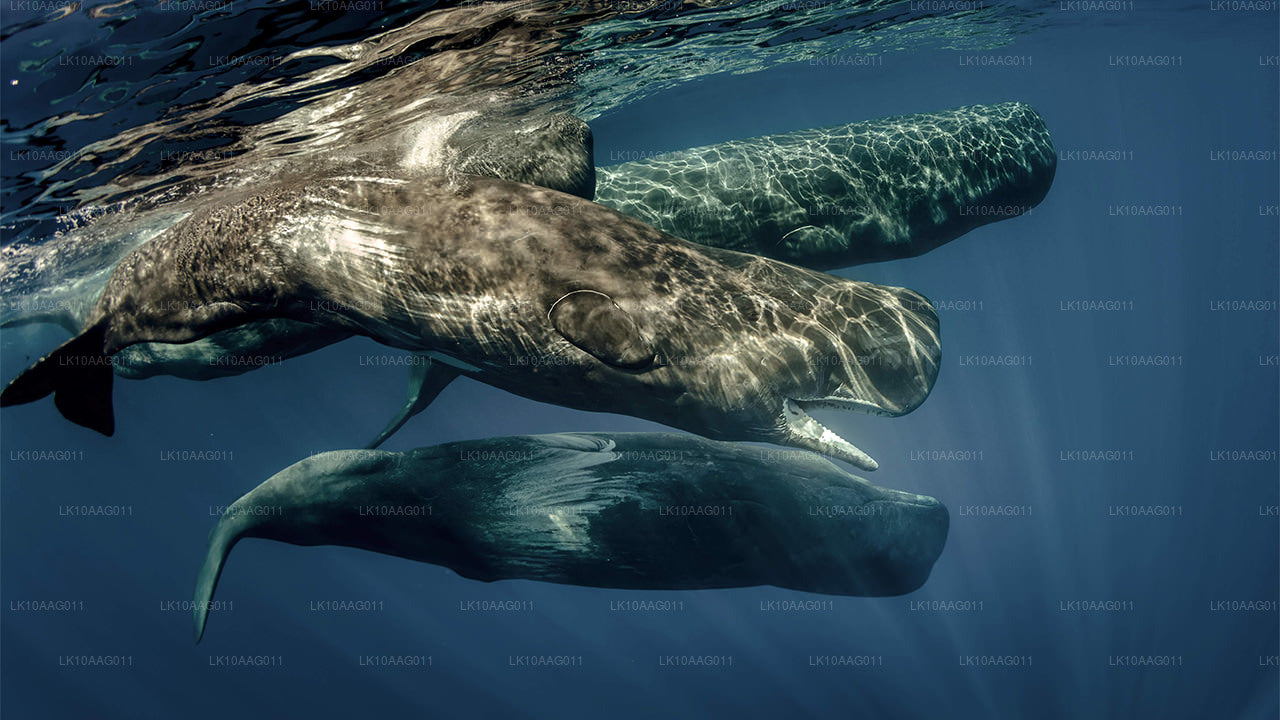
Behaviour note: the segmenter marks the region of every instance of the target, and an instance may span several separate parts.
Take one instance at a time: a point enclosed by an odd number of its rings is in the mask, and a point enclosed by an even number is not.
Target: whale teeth
[[[878,463],[866,453],[821,424],[810,416],[799,401],[788,398],[783,402],[783,416],[788,434],[787,440],[790,444],[819,452],[845,461],[863,470],[872,471],[878,469]]]

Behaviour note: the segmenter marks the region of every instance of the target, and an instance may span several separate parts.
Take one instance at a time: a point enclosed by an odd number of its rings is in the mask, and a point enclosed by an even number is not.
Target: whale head
[[[774,339],[803,360],[786,364],[787,370],[776,374],[774,383],[762,383],[759,389],[776,408],[777,443],[811,450],[847,461],[862,469],[873,470],[878,466],[870,456],[814,419],[808,412],[820,409],[849,410],[886,417],[906,415],[926,400],[937,378],[941,355],[938,318],[929,300],[908,289],[849,282],[830,288],[788,308],[794,313],[790,327],[775,334]]]
[[[814,451],[874,471],[878,464],[865,452],[818,422],[809,412],[821,409],[849,410],[881,416],[899,416],[911,412],[927,398],[937,378],[941,357],[938,316],[927,299],[911,290],[863,283],[790,267],[786,282],[767,282],[741,286],[724,301],[702,296],[702,328],[672,326],[651,334],[653,341],[624,346],[633,368],[652,361],[654,367],[640,372],[648,378],[655,400],[667,401],[671,409],[663,421],[710,438],[767,442]],[[700,314],[685,308],[676,315],[687,320]]]
[[[563,404],[572,390],[582,394],[576,404],[593,409],[615,410],[662,422],[712,439],[759,441],[814,451],[870,471],[878,464],[866,453],[813,418],[809,412],[818,409],[850,410],[881,416],[899,416],[911,412],[927,398],[937,378],[941,357],[938,316],[927,299],[911,290],[859,282],[773,262],[725,253],[723,257],[740,263],[737,277],[710,281],[656,301],[651,298],[621,298],[593,290],[578,290],[557,299],[546,316],[559,335],[577,348],[587,370],[571,388],[563,383],[550,387]]]

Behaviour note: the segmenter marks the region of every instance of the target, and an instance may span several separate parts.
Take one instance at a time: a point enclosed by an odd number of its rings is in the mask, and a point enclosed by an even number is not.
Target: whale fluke
[[[63,416],[72,422],[110,436],[114,434],[114,419],[112,399],[113,372],[110,358],[104,352],[106,322],[97,324],[68,341],[31,366],[11,382],[0,395],[0,407],[30,403],[54,393],[56,406]]]

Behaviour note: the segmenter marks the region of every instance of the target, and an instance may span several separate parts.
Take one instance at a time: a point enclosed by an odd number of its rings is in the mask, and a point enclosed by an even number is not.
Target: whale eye
[[[628,370],[643,370],[653,365],[656,357],[655,351],[643,337],[635,320],[606,294],[590,290],[579,290],[563,296],[553,304],[548,313],[548,317],[556,331],[572,344],[609,365]]]

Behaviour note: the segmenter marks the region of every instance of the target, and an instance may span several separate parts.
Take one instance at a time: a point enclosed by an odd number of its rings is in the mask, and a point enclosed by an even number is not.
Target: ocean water
[[[427,117],[482,107],[568,109],[591,124],[597,166],[714,142],[976,103],[1026,101],[1043,116],[1060,154],[1049,196],[1028,214],[982,227],[924,256],[839,270],[836,275],[916,289],[933,300],[941,316],[944,366],[930,398],[914,413],[893,419],[824,411],[819,419],[878,459],[875,484],[935,496],[951,509],[951,536],[926,585],[903,598],[831,597],[770,588],[674,592],[602,590],[523,581],[471,582],[444,568],[348,549],[244,540],[229,558],[205,639],[193,645],[189,601],[208,532],[221,509],[280,469],[314,452],[364,445],[402,400],[406,369],[372,341],[357,339],[236,377],[197,383],[168,377],[115,382],[117,434],[109,439],[66,422],[48,400],[0,412],[0,712],[6,717],[640,717],[1275,718],[1280,704],[1280,488],[1277,471],[1280,86],[1276,3],[779,3],[546,6],[425,6],[386,2],[372,10],[234,1],[226,4],[119,5],[11,3],[2,17],[3,246],[0,286],[8,300],[97,269],[168,216],[299,162],[345,162],[366,152],[405,152],[398,134]],[[539,404],[463,378],[388,442],[388,450],[511,434],[665,429],[641,420]],[[24,326],[0,337],[0,373],[7,380],[67,336],[55,326]],[[430,658],[423,668],[370,667],[360,659],[388,655]],[[513,656],[577,657],[568,667],[513,667]],[[225,667],[220,657],[270,657],[268,667]],[[513,601],[514,611],[466,611],[469,601]],[[67,515],[76,506],[127,508],[111,517]],[[68,667],[78,656],[124,659],[109,667]],[[713,667],[662,664],[673,656],[715,658]],[[659,600],[667,610],[616,610],[630,600]],[[854,666],[821,666],[831,656],[855,658]],[[362,610],[324,610],[334,600]]]

